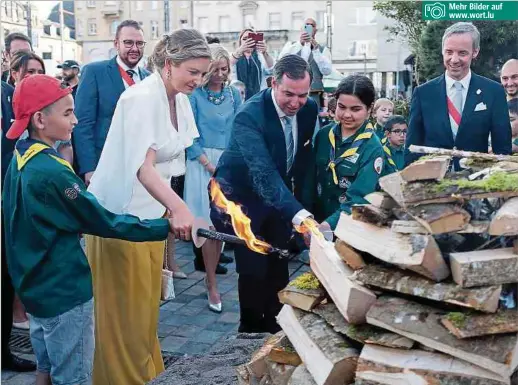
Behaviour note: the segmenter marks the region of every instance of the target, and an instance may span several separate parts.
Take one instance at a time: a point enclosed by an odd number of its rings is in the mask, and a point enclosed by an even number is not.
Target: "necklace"
[[[212,103],[215,105],[221,105],[225,99],[224,91],[225,87],[223,85],[222,88],[220,92],[216,93],[205,87],[205,89],[208,95],[207,94],[207,99]]]

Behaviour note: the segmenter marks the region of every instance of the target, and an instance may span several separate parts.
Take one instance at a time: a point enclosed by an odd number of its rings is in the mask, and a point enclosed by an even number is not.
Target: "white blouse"
[[[105,208],[117,214],[133,214],[144,220],[162,217],[165,212],[165,207],[151,196],[137,178],[137,173],[144,161],[149,148],[156,150],[156,162],[155,167],[163,180],[169,185],[171,177],[185,174],[185,149],[193,144],[193,139],[199,136],[189,100],[185,94],[176,95],[176,104],[178,120],[178,131],[174,128],[171,122],[170,111],[165,86],[159,74],[155,73],[125,91],[119,99],[104,147],[97,167],[88,190],[93,193]]]

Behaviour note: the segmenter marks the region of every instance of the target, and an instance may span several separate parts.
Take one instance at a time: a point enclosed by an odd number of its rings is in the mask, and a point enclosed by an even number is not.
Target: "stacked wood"
[[[291,284],[278,294],[284,304],[277,321],[286,335],[254,356],[252,362],[238,369],[240,385],[310,385],[319,384],[394,385],[407,384],[518,385],[518,373],[511,378],[518,367],[518,309],[512,308],[518,289],[518,158],[440,149],[417,148],[433,154],[380,180],[381,191],[366,195],[367,204],[353,206],[350,215],[343,213],[335,230],[336,241],[334,243],[312,236],[310,251],[310,267],[313,275],[303,274],[303,285]],[[461,162],[468,169],[461,172],[450,172],[452,156],[469,156]],[[500,198],[475,201],[482,198]],[[251,376],[252,372],[264,377]]]

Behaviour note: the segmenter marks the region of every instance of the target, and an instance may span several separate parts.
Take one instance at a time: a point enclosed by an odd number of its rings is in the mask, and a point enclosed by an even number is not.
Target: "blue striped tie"
[[[285,126],[284,131],[287,155],[287,172],[289,172],[292,166],[294,158],[294,144],[293,131],[292,118],[285,115],[284,120]]]

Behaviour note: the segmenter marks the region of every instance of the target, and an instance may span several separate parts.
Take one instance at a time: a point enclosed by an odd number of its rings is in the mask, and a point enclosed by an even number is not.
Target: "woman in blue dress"
[[[230,55],[220,44],[210,44],[213,61],[201,87],[195,90],[190,96],[191,105],[199,133],[199,138],[195,139],[192,146],[187,149],[187,158],[184,197],[186,204],[196,218],[202,218],[211,224],[210,215],[210,205],[207,187],[210,179],[214,172],[219,159],[229,142],[232,120],[238,108],[242,104],[239,90],[229,85],[230,65]],[[206,276],[205,281],[208,292],[209,309],[218,313],[222,311],[220,295],[217,289],[216,270],[220,255],[222,246],[220,242],[207,242],[202,246],[203,261],[205,265]],[[197,257],[195,264],[201,264]]]

